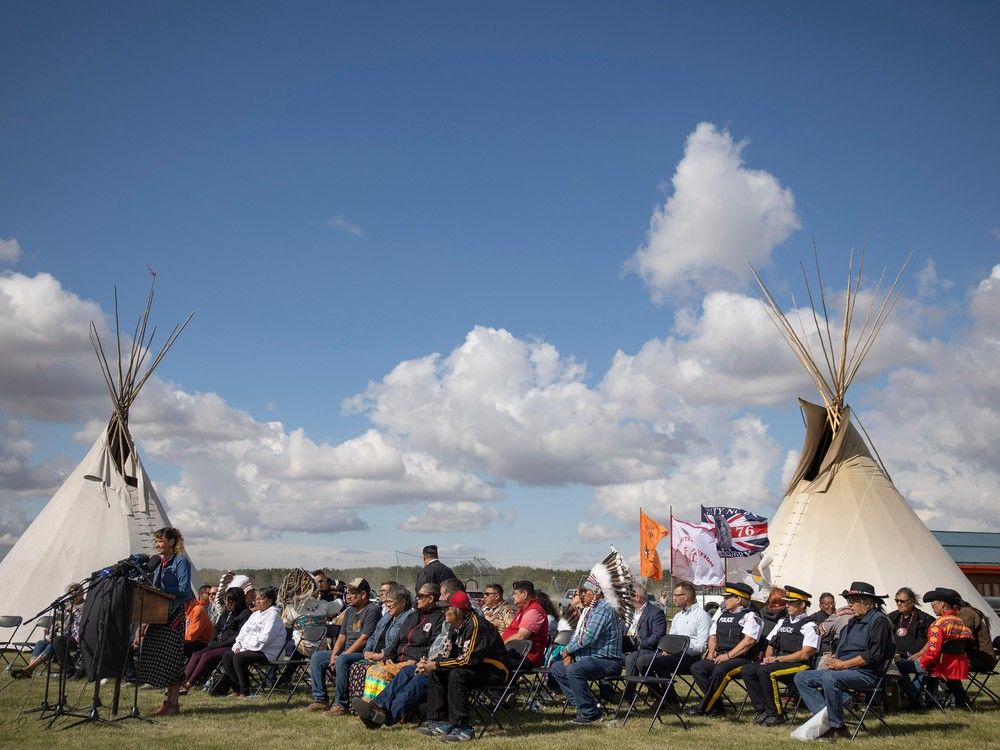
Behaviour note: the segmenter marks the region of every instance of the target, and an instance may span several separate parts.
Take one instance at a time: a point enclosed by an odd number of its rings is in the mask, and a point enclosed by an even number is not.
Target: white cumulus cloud
[[[107,409],[108,397],[97,366],[97,360],[89,339],[89,323],[94,321],[103,337],[107,332],[101,307],[66,291],[54,277],[44,272],[31,277],[18,273],[7,272],[0,275],[0,413],[55,422],[66,422],[81,418],[101,406]]]
[[[673,437],[651,430],[649,425],[622,419],[617,405],[584,382],[585,369],[570,358],[563,358],[550,343],[520,340],[504,329],[477,327],[469,332],[464,343],[445,357],[437,354],[400,363],[378,383],[371,383],[364,392],[345,402],[345,410],[365,413],[377,427],[407,441],[413,448],[465,469],[532,485],[589,484],[630,481],[658,476],[680,446]]]
[[[1000,442],[1000,309],[1000,264],[970,292],[968,308],[972,323],[948,342],[938,342],[920,365],[901,368],[891,374],[887,385],[866,398],[877,407],[866,415],[868,429],[898,488],[931,528],[994,528],[1000,525],[1000,513],[995,498],[1000,481],[1000,456],[995,449]]]
[[[15,263],[20,259],[22,252],[18,241],[14,238],[7,238],[9,239],[0,238],[0,261],[5,261]]]
[[[652,215],[645,243],[630,260],[628,267],[643,277],[656,301],[670,294],[717,289],[743,283],[748,276],[747,261],[761,266],[769,261],[772,250],[799,227],[792,192],[766,171],[747,168],[742,161],[747,141],[736,142],[729,133],[703,121],[688,137],[684,154],[672,178],[673,194]]]

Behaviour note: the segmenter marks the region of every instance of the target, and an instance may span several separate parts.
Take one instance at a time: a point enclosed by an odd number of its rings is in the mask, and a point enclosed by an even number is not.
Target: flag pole
[[[669,536],[670,536],[670,560],[669,569],[670,573],[671,583],[673,582],[673,576],[672,571],[674,552],[673,541],[673,537],[672,508],[672,504],[670,507]]]

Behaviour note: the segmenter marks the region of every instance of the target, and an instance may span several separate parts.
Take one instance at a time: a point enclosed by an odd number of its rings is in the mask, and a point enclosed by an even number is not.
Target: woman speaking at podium
[[[157,716],[176,715],[179,711],[179,692],[185,680],[185,658],[183,646],[183,638],[185,626],[185,604],[193,596],[191,586],[191,564],[184,552],[184,542],[180,531],[175,528],[165,527],[154,532],[155,549],[161,560],[159,567],[154,571],[152,583],[157,589],[174,597],[169,603],[166,624],[148,624],[144,637],[139,667],[140,681],[148,683],[156,688],[167,688],[167,698],[160,707],[152,713]]]

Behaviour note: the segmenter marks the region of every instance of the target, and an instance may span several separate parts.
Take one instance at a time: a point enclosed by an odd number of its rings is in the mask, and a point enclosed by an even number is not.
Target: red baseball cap
[[[459,591],[451,595],[448,601],[449,607],[455,607],[462,610],[472,610],[472,604],[467,592]]]

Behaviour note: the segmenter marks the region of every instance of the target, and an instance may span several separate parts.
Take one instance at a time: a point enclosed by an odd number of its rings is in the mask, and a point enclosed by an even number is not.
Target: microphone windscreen
[[[151,573],[154,572],[161,562],[161,557],[158,555],[151,555],[148,559],[143,565],[143,566],[147,573]]]

